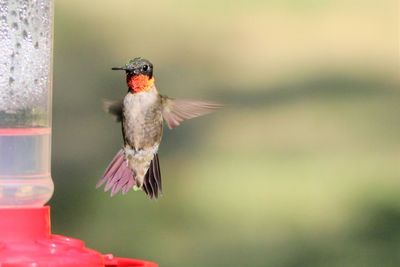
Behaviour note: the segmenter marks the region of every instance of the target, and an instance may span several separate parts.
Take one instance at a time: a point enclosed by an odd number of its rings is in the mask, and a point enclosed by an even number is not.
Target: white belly
[[[160,99],[155,89],[148,92],[137,93],[133,94],[129,93],[124,99],[124,121],[125,145],[129,144],[133,149],[137,150],[145,148],[149,148],[160,142],[162,131],[162,117],[159,103]]]

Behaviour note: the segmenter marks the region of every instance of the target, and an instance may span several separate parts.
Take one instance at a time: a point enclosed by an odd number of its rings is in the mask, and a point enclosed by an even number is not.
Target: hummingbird
[[[155,198],[162,194],[162,185],[158,151],[163,132],[163,121],[171,129],[176,127],[185,120],[205,115],[221,107],[219,103],[207,101],[176,99],[159,94],[155,84],[155,79],[153,75],[153,63],[143,58],[139,57],[130,60],[123,67],[113,67],[112,70],[120,70],[125,71],[128,91],[125,97],[118,101],[104,101],[104,109],[115,117],[122,127],[123,147],[118,151],[106,169],[102,177],[97,184],[97,188],[105,184],[104,191],[111,191],[111,197],[120,192],[125,195],[130,189],[143,190],[150,199]]]

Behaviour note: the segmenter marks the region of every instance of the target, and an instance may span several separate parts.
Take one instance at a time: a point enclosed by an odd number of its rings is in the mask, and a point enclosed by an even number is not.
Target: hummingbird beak
[[[127,70],[126,67],[113,67],[112,70]]]
[[[136,75],[140,73],[140,70],[135,68],[130,68],[125,66],[123,67],[113,67],[112,70],[123,70],[127,72],[128,73],[134,74]]]

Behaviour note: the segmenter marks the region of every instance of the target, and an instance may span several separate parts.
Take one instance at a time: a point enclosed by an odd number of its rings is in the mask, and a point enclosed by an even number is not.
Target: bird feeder
[[[0,0],[0,267],[79,267],[83,266],[104,267],[116,267],[121,266],[130,267],[156,267],[157,264],[140,260],[117,258],[110,254],[105,255],[85,247],[84,241],[51,233],[50,214],[50,206],[44,206],[53,194],[53,183],[50,170],[51,148],[52,74],[53,12],[53,0]]]

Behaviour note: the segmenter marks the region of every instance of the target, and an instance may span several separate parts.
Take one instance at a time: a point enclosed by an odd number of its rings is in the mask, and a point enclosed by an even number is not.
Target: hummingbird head
[[[113,67],[112,70],[124,70],[126,73],[126,78],[129,89],[133,93],[135,93],[149,90],[154,83],[153,72],[153,64],[149,61],[140,57],[132,59],[128,61],[128,63],[121,67]]]
[[[133,75],[131,76],[140,75],[145,75],[149,77],[150,78],[152,78],[153,74],[153,66],[151,62],[147,60],[140,57],[132,59],[130,61],[129,59],[128,63],[121,67],[113,67],[112,70],[123,70],[125,71],[127,75]]]

